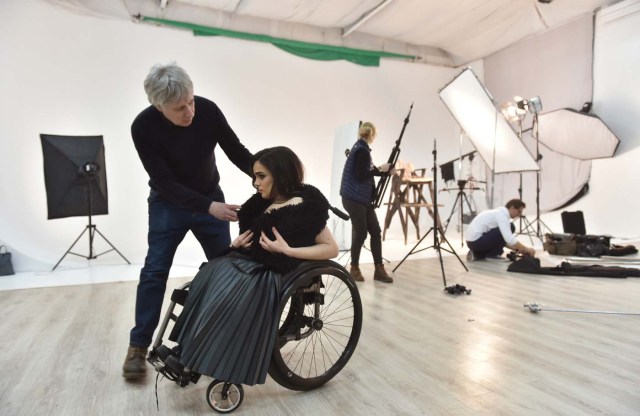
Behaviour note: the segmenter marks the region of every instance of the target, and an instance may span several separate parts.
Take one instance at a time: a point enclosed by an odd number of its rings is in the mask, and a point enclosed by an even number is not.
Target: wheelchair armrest
[[[310,279],[318,275],[325,273],[329,270],[339,273],[343,273],[349,275],[345,268],[337,262],[330,260],[308,260],[302,262],[297,268],[284,275],[282,279],[281,293],[283,294],[293,285],[295,281],[301,278],[306,278]]]

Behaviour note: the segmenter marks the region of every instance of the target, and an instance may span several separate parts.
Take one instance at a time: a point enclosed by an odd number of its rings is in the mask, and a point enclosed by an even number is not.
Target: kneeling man
[[[514,235],[515,227],[511,220],[520,217],[523,211],[526,206],[524,202],[518,199],[513,199],[507,202],[506,206],[482,212],[476,216],[468,226],[466,243],[470,250],[466,257],[470,261],[483,259],[492,260],[505,260],[502,256],[504,246],[516,250],[526,255],[535,256],[535,249],[526,246],[519,242]]]

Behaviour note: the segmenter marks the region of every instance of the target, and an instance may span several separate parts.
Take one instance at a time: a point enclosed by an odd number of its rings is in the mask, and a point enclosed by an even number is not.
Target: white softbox
[[[439,91],[439,96],[471,141],[481,157],[494,174],[501,173],[531,171],[539,171],[539,166],[495,104],[493,99],[471,68],[466,68],[449,83]]]
[[[538,119],[538,135],[540,142],[555,152],[578,159],[587,160],[602,158],[608,158],[613,156],[619,144],[619,140],[602,120],[597,116],[583,113],[569,108],[566,108],[539,114]]]

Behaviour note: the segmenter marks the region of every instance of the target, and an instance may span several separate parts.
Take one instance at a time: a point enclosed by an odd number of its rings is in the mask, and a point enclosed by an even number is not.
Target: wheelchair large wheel
[[[336,375],[346,364],[355,350],[360,334],[362,323],[362,305],[356,284],[343,267],[332,261],[317,262],[299,275],[285,290],[280,305],[280,319],[278,335],[274,348],[270,365],[269,374],[278,383],[288,389],[303,391],[316,388],[324,384]]]

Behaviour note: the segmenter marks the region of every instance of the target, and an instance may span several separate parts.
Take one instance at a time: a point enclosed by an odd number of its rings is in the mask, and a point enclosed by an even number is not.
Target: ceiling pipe
[[[361,16],[357,21],[343,29],[343,34],[341,35],[345,38],[356,30],[367,21],[379,12],[395,0],[385,0],[370,11]]]

